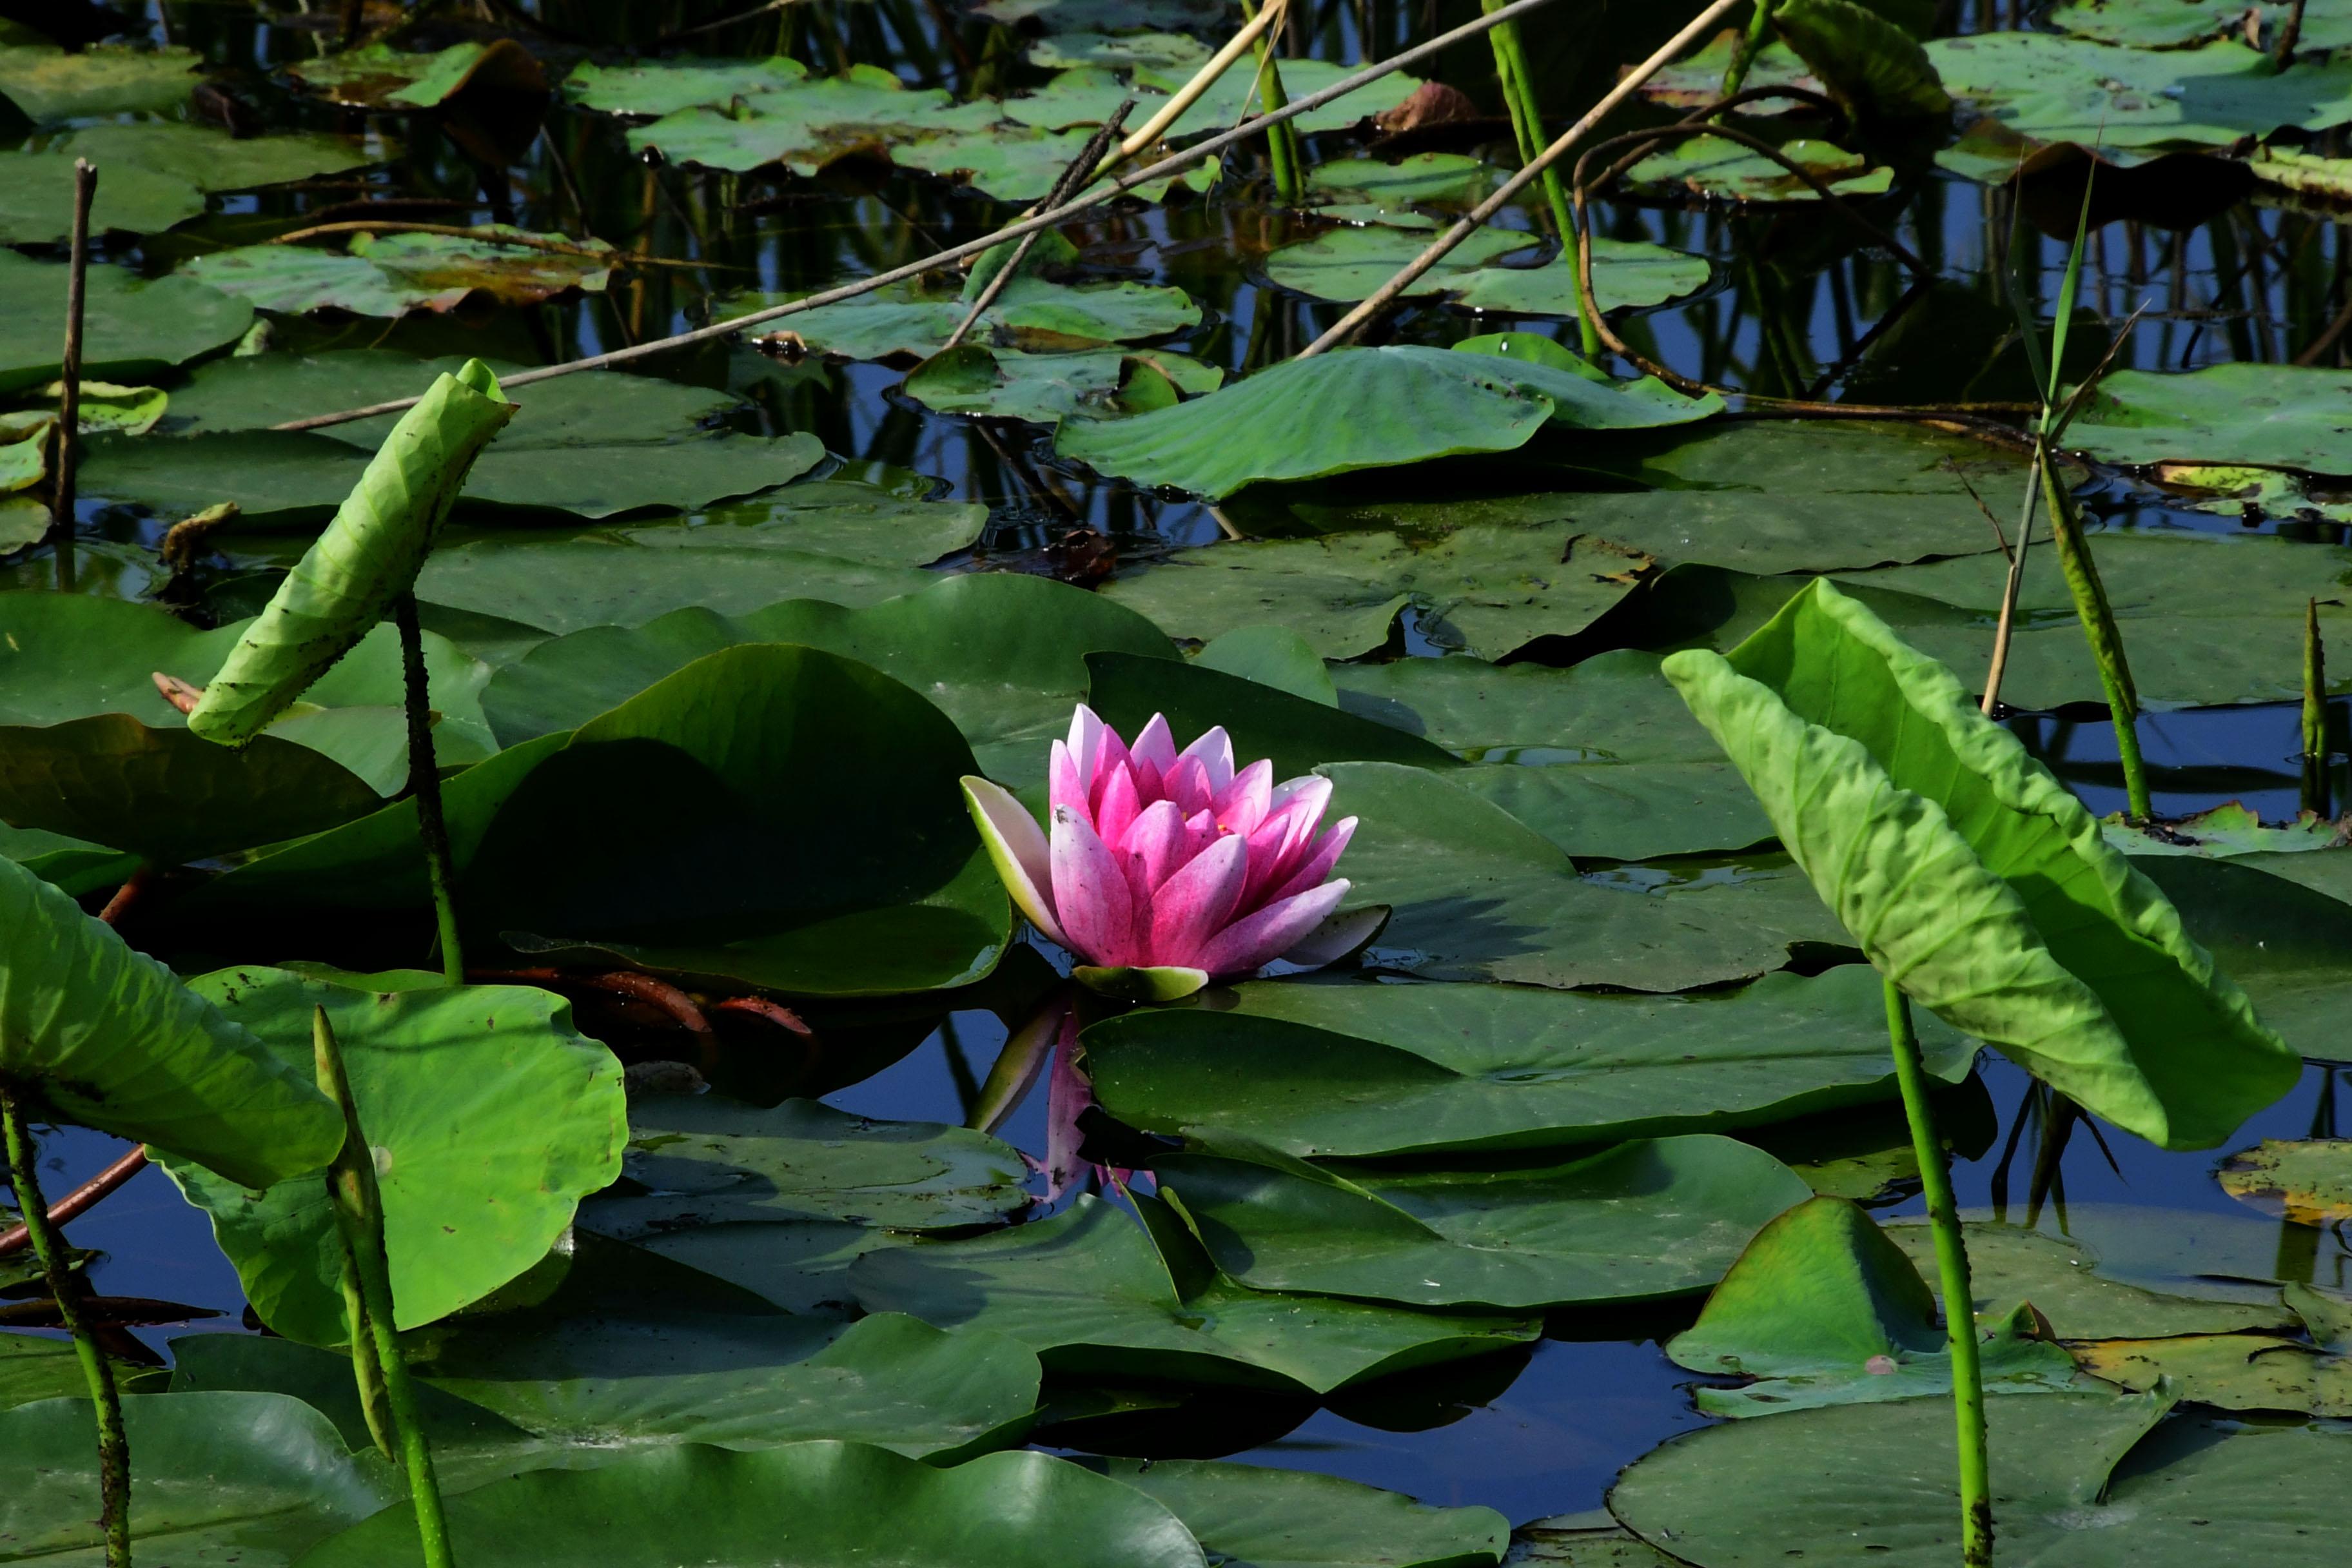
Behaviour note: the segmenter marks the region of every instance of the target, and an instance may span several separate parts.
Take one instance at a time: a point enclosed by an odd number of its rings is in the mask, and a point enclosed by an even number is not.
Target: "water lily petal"
[[[1188,755],[1181,757],[1169,769],[1163,784],[1164,796],[1177,803],[1189,817],[1197,815],[1206,816],[1212,813],[1215,792],[1208,765],[1202,759]]]
[[[1205,768],[1212,795],[1220,791],[1233,779],[1235,771],[1234,755],[1230,737],[1223,726],[1215,726],[1205,731],[1180,753],[1180,763],[1185,759],[1198,760]]]
[[[1343,818],[1322,835],[1297,870],[1274,890],[1268,900],[1269,905],[1305,891],[1328,877],[1347,847],[1358,824],[1358,817]]]
[[[1142,805],[1130,766],[1125,761],[1110,767],[1093,818],[1098,835],[1114,851],[1123,847],[1125,839]]]
[[[1050,853],[1046,837],[1030,813],[1009,792],[983,778],[966,776],[961,780],[969,811],[1000,877],[1017,908],[1049,940],[1066,948],[1069,944],[1054,912]]]
[[[1359,910],[1344,910],[1331,915],[1279,955],[1281,962],[1307,968],[1319,968],[1346,957],[1372,939],[1390,918],[1392,909],[1387,905],[1370,905]]]
[[[1247,836],[1265,818],[1271,801],[1273,767],[1271,762],[1261,758],[1238,773],[1218,794],[1212,806],[1221,828],[1227,833]]]
[[[1136,963],[1132,899],[1126,875],[1083,813],[1065,805],[1053,808],[1049,847],[1054,907],[1066,936],[1063,945],[1094,963],[1117,966]]]
[[[1341,878],[1277,901],[1234,923],[1210,940],[1192,962],[1213,975],[1243,974],[1255,970],[1294,947],[1337,909],[1352,884]]]
[[[1147,786],[1144,791],[1146,801],[1160,796],[1161,781],[1176,763],[1177,753],[1170,727],[1163,715],[1155,713],[1139,732],[1130,749],[1130,759],[1136,767],[1139,784]]]
[[[1068,805],[1092,816],[1087,779],[1071,747],[1062,741],[1055,741],[1050,746],[1048,768],[1048,809]]]
[[[1159,887],[1152,900],[1148,943],[1149,959],[1153,963],[1208,967],[1195,963],[1198,951],[1230,921],[1243,891],[1247,871],[1246,844],[1240,837],[1228,835],[1216,840]]]
[[[1141,867],[1142,885],[1151,892],[1192,858],[1197,847],[1184,822],[1183,814],[1173,802],[1161,800],[1146,806],[1128,831],[1124,849],[1130,861]]]
[[[1110,768],[1127,761],[1127,748],[1116,731],[1083,703],[1075,708],[1067,745],[1077,778],[1084,784],[1086,804],[1090,812],[1098,808]]]

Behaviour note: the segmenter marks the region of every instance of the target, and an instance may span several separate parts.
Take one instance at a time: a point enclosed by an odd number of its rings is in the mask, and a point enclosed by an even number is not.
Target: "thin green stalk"
[[[1895,1073],[1926,1197],[1938,1268],[1940,1290],[1952,1364],[1964,1568],[1989,1568],[1992,1562],[1993,1524],[1985,1414],[1969,1267],[1946,1153],[1936,1128],[1925,1068],[1905,993],[1890,979],[1883,984]]]
[[[2113,723],[2126,789],[2128,816],[2141,822],[2153,816],[2151,795],[2136,731],[2137,700],[2120,636],[2071,495],[2058,475],[2055,461],[2046,449],[2037,449],[2036,457],[2045,505],[2051,515],[2051,532],[2062,569],[2095,661]]]
[[[110,1363],[94,1339],[81,1308],[81,1282],[69,1268],[63,1239],[52,1224],[37,1178],[37,1152],[15,1090],[0,1084],[0,1131],[4,1131],[9,1177],[33,1250],[44,1271],[62,1323],[69,1334],[84,1373],[96,1413],[102,1524],[109,1568],[129,1568],[131,1562],[129,1507],[130,1479],[127,1440],[119,1397]]]
[[[2303,772],[2303,804],[2305,809],[2326,816],[2330,806],[2326,770],[2327,756],[2325,658],[2316,610],[2316,599],[2307,601],[2305,637],[2301,726]]]
[[[397,1342],[393,1293],[385,1249],[382,1202],[371,1147],[365,1140],[337,1040],[323,1007],[314,1008],[315,1071],[319,1087],[341,1110],[346,1129],[345,1143],[327,1173],[327,1186],[365,1319],[416,1517],[425,1568],[453,1568],[446,1525],[429,1447],[418,1414],[415,1392]],[[358,1367],[357,1339],[362,1325],[354,1322],[354,1366]]]
[[[432,716],[417,606],[413,593],[403,593],[393,605],[402,648],[409,766],[409,791],[415,801],[430,888],[436,912],[445,980],[452,986],[464,983],[464,963],[453,899],[454,872],[444,815],[431,727]]]
[[[341,1286],[350,1333],[353,1371],[365,1423],[377,1449],[388,1459],[398,1460],[398,1435],[376,1350],[355,1259],[347,1249],[341,1260]]]
[[[1267,150],[1276,197],[1286,205],[1296,206],[1304,204],[1303,152],[1296,127],[1286,121],[1268,129]],[[1255,47],[1262,100],[1261,111],[1271,112],[1286,107],[1288,101],[1282,79],[1272,35],[1282,30],[1277,26],[1257,38]],[[1255,21],[1258,9],[1255,0],[1242,0],[1244,23]]]
[[[1510,118],[1522,166],[1533,162],[1545,149],[1539,105],[1517,20],[1498,24],[1487,31],[1501,92]],[[1547,204],[1565,254],[1575,245],[1577,231],[1566,186],[1556,165],[1544,167],[1540,178]],[[1597,357],[1603,347],[1596,327],[1585,318],[1580,295],[1576,302],[1580,344],[1587,358]],[[1481,0],[1483,13],[1493,14],[1506,0]]]
[[[1769,22],[1769,0],[1757,0],[1748,27],[1723,77],[1718,96],[1727,99],[1738,92],[1764,43]]]

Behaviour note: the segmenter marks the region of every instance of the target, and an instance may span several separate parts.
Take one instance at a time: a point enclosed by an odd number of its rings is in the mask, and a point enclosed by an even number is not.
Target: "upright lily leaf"
[[[115,932],[15,860],[0,859],[0,1073],[34,1091],[58,1118],[164,1149],[225,1181],[262,1184],[320,1173],[342,1143],[342,1121],[307,1073],[284,1064],[256,1036],[184,986],[168,968],[129,947]]]
[[[1852,112],[1866,120],[1900,120],[1945,114],[1952,102],[1918,38],[1870,6],[1852,0],[1781,0],[1772,9],[1772,25],[1828,89]]]
[[[394,427],[331,523],[290,574],[215,676],[188,721],[191,731],[225,744],[241,744],[257,734],[375,626],[394,600],[410,590],[475,458],[514,412],[488,369],[474,360],[454,375],[444,374]]]
[[[626,1127],[619,1064],[604,1047],[572,1030],[568,1005],[550,993],[516,985],[377,991],[332,984],[278,969],[224,970],[195,982],[196,988],[252,1029],[290,1075],[312,1062],[311,1009],[324,1005],[341,1042],[358,1109],[373,1152],[383,1194],[387,1255],[402,1330],[432,1322],[488,1295],[541,1260],[572,1218],[577,1201],[617,1175]],[[168,1156],[162,1162],[193,1201],[207,1211],[257,1313],[276,1332],[316,1345],[347,1342],[340,1276],[342,1249],[324,1181],[314,1173],[253,1191]]]
[[[1667,658],[1664,669],[1756,790],[1783,844],[1880,971],[1953,1026],[1993,1044],[2090,1110],[2166,1147],[2210,1147],[2296,1081],[2298,1059],[2191,939],[2163,893],[2105,844],[2095,819],[2010,732],[1982,717],[1950,671],[1907,646],[1864,605],[1818,580],[1727,658],[1695,649]]]

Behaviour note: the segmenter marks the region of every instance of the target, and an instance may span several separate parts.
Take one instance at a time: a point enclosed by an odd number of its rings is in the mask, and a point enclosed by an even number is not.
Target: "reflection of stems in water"
[[[428,878],[435,909],[446,984],[455,986],[464,982],[464,964],[453,900],[454,875],[431,731],[432,718],[416,602],[413,593],[404,593],[394,603],[394,616],[402,646],[409,762],[409,788],[415,801]]]
[[[1895,1073],[1921,1177],[1935,1246],[1950,1355],[1956,1415],[1958,1480],[1962,1521],[1964,1568],[1990,1568],[1993,1530],[1985,1415],[1969,1263],[1945,1150],[1936,1129],[1927,1075],[1905,993],[1890,979],[1884,988]]]
[[[2153,816],[2148,783],[2137,736],[2137,700],[2118,630],[2082,530],[2080,516],[2046,448],[2035,454],[2043,498],[2051,515],[2053,537],[2062,570],[2096,663],[2114,728],[2126,791],[2128,816],[2143,822]]]
[[[2065,1224],[2063,1160],[2074,1126],[2080,1121],[2080,1109],[2069,1097],[2052,1091],[2042,1124],[2033,1169],[2030,1178],[2026,1227],[2037,1227],[2044,1202],[2055,1202],[2062,1230]]]
[[[955,1089],[963,1115],[969,1120],[978,1104],[980,1086],[963,1048],[953,1015],[950,1014],[941,1023],[940,1030],[943,1052],[952,1085]]]
[[[15,1089],[0,1086],[0,1131],[4,1131],[9,1179],[37,1259],[41,1264],[62,1325],[70,1335],[88,1384],[96,1415],[102,1522],[109,1568],[129,1568],[131,1558],[128,1448],[119,1398],[110,1368],[82,1312],[82,1282],[70,1268],[62,1237],[53,1226],[37,1179],[37,1154]]]
[[[373,1151],[364,1135],[340,1048],[324,1008],[315,1007],[313,1024],[317,1085],[340,1110],[346,1131],[345,1142],[325,1177],[351,1279],[354,1279],[363,1323],[352,1322],[355,1371],[362,1363],[355,1345],[363,1327],[371,1338],[384,1402],[388,1405],[416,1518],[426,1568],[451,1568],[452,1557],[430,1449],[420,1420],[415,1389],[396,1340],[394,1296],[384,1243],[383,1215]],[[361,1384],[363,1400],[370,1395],[365,1379]]]

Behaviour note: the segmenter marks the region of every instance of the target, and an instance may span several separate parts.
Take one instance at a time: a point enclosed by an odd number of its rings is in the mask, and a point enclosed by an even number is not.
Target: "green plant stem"
[[[379,1451],[388,1459],[398,1460],[398,1430],[392,1411],[355,1259],[347,1248],[341,1260],[340,1281],[345,1306],[354,1377],[366,1426]]]
[[[454,871],[444,815],[432,733],[432,715],[416,603],[413,593],[404,593],[394,601],[394,611],[402,647],[409,767],[409,790],[415,802],[437,926],[446,984],[455,986],[463,984],[464,963],[453,900]]]
[[[2147,773],[2137,735],[2137,700],[2120,636],[2072,497],[2058,476],[2055,460],[2045,447],[2037,449],[2035,459],[2059,562],[2097,667],[2114,725],[2126,789],[2128,815],[2135,820],[2147,821],[2154,815]]]
[[[2307,600],[2305,637],[2301,722],[2304,807],[2324,816],[2329,810],[2326,768],[2327,748],[2326,735],[2325,655],[2317,620],[2316,599]]]
[[[1535,161],[1545,148],[1540,110],[1517,20],[1498,23],[1487,32],[1501,91],[1511,121],[1522,167]],[[1564,252],[1574,245],[1577,232],[1566,185],[1556,166],[1545,165],[1540,177],[1546,201]],[[1576,304],[1581,349],[1588,358],[1598,356],[1603,345],[1595,326],[1587,319],[1580,296]],[[1490,15],[1500,8],[1505,0],[1481,0],[1483,13]]]
[[[1286,121],[1268,128],[1267,150],[1276,197],[1286,205],[1296,206],[1303,204],[1303,153],[1296,127]],[[1270,113],[1286,107],[1288,102],[1276,53],[1273,34],[1284,30],[1279,25],[1256,39],[1255,49],[1262,96],[1261,111]],[[1242,0],[1244,23],[1255,21],[1259,8],[1255,0]]]
[[[1763,45],[1769,25],[1769,0],[1756,0],[1755,8],[1748,28],[1722,79],[1718,97],[1728,98],[1738,91]]]
[[[317,1007],[313,1022],[315,1065],[318,1086],[339,1108],[346,1128],[345,1142],[325,1177],[351,1275],[354,1279],[395,1435],[399,1458],[405,1470],[426,1568],[453,1568],[446,1524],[428,1444],[418,1414],[415,1393],[396,1340],[394,1300],[385,1249],[382,1203],[372,1151],[362,1127],[339,1046],[323,1007]],[[352,1323],[355,1369],[360,1363],[357,1343],[362,1324]]]
[[[1950,1354],[1955,1405],[1964,1568],[1990,1568],[1992,1559],[1993,1523],[1982,1384],[1969,1261],[1945,1151],[1937,1131],[1924,1064],[1905,993],[1889,979],[1883,984],[1895,1074],[1920,1174],[1936,1251]]]
[[[109,1568],[129,1568],[131,1562],[129,1507],[130,1479],[127,1441],[120,1401],[110,1363],[96,1342],[81,1309],[81,1284],[68,1266],[63,1239],[52,1224],[37,1178],[37,1152],[15,1089],[0,1084],[0,1130],[4,1130],[9,1177],[35,1255],[44,1269],[61,1322],[69,1333],[89,1389],[97,1421],[102,1526]]]

